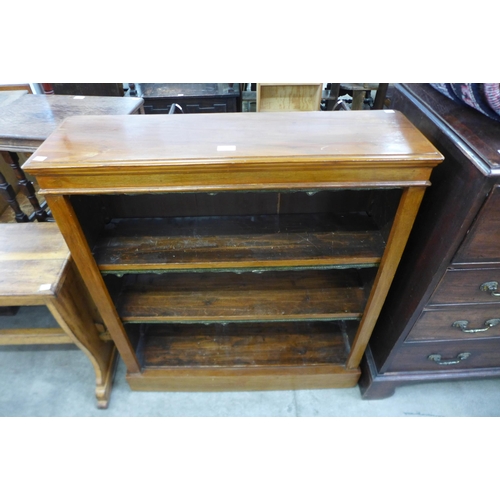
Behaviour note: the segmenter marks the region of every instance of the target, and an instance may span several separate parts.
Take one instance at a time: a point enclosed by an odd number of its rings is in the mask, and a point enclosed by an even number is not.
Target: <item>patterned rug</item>
[[[500,121],[500,84],[496,83],[431,83],[430,85],[437,90],[451,99],[461,104],[465,104],[479,111],[492,119]]]

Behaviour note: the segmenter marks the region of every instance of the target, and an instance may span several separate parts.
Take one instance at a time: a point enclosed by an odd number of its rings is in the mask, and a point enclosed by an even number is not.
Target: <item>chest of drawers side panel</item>
[[[403,89],[399,89],[394,96],[393,105],[419,126],[423,133],[436,144],[445,157],[444,162],[435,169],[431,177],[431,186],[426,192],[400,264],[383,309],[372,335],[371,350],[378,370],[383,373],[387,370],[391,353],[395,353],[417,319],[442,277],[485,199],[489,189],[488,183],[483,176],[460,151],[453,139],[441,131],[441,124],[434,119],[430,111]]]

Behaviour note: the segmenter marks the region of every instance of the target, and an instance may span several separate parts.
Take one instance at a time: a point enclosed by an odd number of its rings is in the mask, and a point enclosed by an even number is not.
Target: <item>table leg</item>
[[[10,165],[14,172],[18,180],[19,185],[21,189],[30,202],[33,207],[36,220],[40,222],[46,221],[49,217],[46,211],[40,207],[39,203],[36,197],[35,190],[32,183],[27,179],[19,164],[19,158],[16,153],[3,151],[1,154],[6,163]]]
[[[337,104],[340,92],[340,83],[331,83],[329,99],[327,99],[326,104],[326,110],[329,111],[334,110],[336,104]]]
[[[6,179],[0,171],[0,193],[15,213],[15,218],[17,222],[29,222],[29,218],[22,210],[19,204],[16,199],[16,195],[12,186],[8,183]]]
[[[388,83],[379,83],[373,107],[374,110],[383,109],[388,89],[389,85]]]
[[[92,363],[96,376],[96,395],[98,408],[105,409],[108,405],[116,365],[117,353],[116,347],[112,341],[102,341],[94,317],[93,309],[89,302],[89,297],[79,276],[74,264],[71,259],[66,266],[60,289],[47,301],[47,307],[59,324],[75,343],[88,357]]]
[[[353,98],[351,108],[351,110],[361,110],[363,109],[363,105],[366,94],[366,90],[362,89],[363,90],[359,90],[355,89],[354,91],[353,89]]]

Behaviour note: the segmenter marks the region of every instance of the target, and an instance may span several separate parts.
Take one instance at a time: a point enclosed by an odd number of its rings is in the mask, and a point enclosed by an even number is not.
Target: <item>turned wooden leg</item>
[[[331,83],[330,86],[330,93],[329,98],[326,102],[326,110],[330,111],[333,110],[338,100],[340,92],[340,83]]]
[[[1,152],[3,158],[12,168],[18,180],[19,185],[21,189],[30,202],[33,207],[36,220],[40,222],[48,221],[47,220],[49,216],[46,211],[40,207],[38,200],[36,197],[35,190],[32,183],[27,179],[19,164],[19,158],[17,154],[12,152]]]
[[[82,285],[75,266],[71,259],[65,269],[65,275],[62,279],[63,283],[55,295],[48,300],[47,306],[52,314],[59,324],[75,343],[88,357],[92,363],[96,374],[96,395],[98,408],[104,409],[108,406],[116,363],[117,353],[114,343],[110,341],[106,342],[101,339],[97,326],[94,320],[92,308],[87,299],[87,294],[82,291]]]
[[[376,110],[383,109],[388,89],[389,85],[388,83],[379,83],[379,85],[376,94],[373,107],[372,109]]]
[[[16,199],[16,195],[14,190],[3,175],[4,174],[0,173],[0,194],[6,201],[11,207],[15,214],[15,218],[17,222],[29,222],[29,218],[22,210],[19,204]]]
[[[353,90],[353,98],[351,108],[353,110],[361,110],[363,109],[363,105],[366,94],[366,90]]]

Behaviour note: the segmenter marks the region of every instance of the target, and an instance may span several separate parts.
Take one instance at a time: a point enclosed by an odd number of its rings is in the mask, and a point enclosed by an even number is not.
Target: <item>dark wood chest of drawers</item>
[[[374,399],[392,395],[396,387],[407,383],[500,376],[500,123],[483,116],[477,111],[455,103],[426,84],[397,85],[392,107],[403,112],[445,156],[445,161],[432,173],[432,185],[426,193],[399,268],[364,357],[360,385],[363,398]]]

